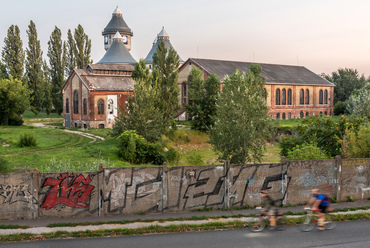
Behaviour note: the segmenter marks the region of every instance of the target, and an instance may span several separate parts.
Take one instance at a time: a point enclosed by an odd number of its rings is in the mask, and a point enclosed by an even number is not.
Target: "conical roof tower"
[[[113,38],[113,41],[110,47],[106,53],[103,57],[97,64],[132,64],[132,65],[136,63],[135,59],[132,56],[127,49],[123,41],[123,39],[119,32],[117,31]]]

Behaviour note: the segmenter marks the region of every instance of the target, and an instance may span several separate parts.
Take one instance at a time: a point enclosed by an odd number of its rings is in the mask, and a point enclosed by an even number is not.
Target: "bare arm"
[[[305,207],[306,208],[308,208],[315,202],[316,198],[314,197],[312,197],[309,201]]]

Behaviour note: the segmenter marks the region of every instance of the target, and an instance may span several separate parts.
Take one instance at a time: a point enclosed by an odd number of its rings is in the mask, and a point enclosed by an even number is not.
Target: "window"
[[[113,101],[114,100],[110,99],[108,101],[108,110],[109,114],[113,114],[114,112],[113,105]]]
[[[98,113],[99,115],[103,115],[104,113],[104,102],[101,98],[98,102]]]
[[[326,89],[324,92],[324,104],[328,104],[328,92]]]
[[[282,113],[282,119],[285,120],[286,118],[286,114],[284,113]]]
[[[67,97],[66,102],[66,113],[69,113],[69,100]]]
[[[288,89],[288,105],[292,105],[292,90],[290,89]]]
[[[306,103],[308,106],[309,102],[309,91],[310,90],[306,89],[305,101],[305,105]]]
[[[276,115],[276,119],[280,119],[280,113],[277,113]]]
[[[280,89],[277,89],[276,92],[276,105],[280,105]]]
[[[323,92],[324,91],[320,90],[319,95],[319,104],[323,104]]]
[[[325,111],[324,114],[327,115],[327,111]]]
[[[309,112],[306,112],[306,117],[309,117]]]
[[[300,104],[303,105],[304,103],[304,91],[302,88],[300,91]]]
[[[87,101],[86,97],[83,101],[83,114],[86,115],[87,113]]]
[[[324,115],[323,114],[322,110],[321,112],[320,110],[320,116]]]
[[[265,100],[266,102],[267,100],[267,98],[268,94],[266,88],[264,88],[263,91],[264,96]]]
[[[74,100],[73,98],[74,102],[74,107],[73,105],[74,109],[74,114],[78,114],[78,91],[75,91],[74,94]]]
[[[100,128],[104,128],[104,124],[99,124],[98,127]]]
[[[187,88],[186,83],[183,83],[182,86],[182,103],[185,104],[187,103],[187,98],[186,100],[187,94]]]
[[[286,105],[286,89],[283,89],[282,92],[282,105]]]
[[[288,113],[288,119],[291,119],[291,113]]]

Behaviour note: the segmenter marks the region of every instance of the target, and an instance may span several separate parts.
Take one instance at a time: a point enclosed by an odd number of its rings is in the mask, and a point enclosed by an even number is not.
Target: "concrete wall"
[[[311,189],[318,188],[322,192],[343,201],[350,197],[356,200],[368,199],[370,195],[370,159],[342,159],[338,157],[334,160],[294,161],[282,161],[282,163],[266,164],[230,165],[226,162],[219,165],[209,166],[161,167],[101,168],[99,172],[85,173],[40,173],[36,172],[29,174],[0,174],[0,219],[51,217],[98,216],[121,214],[130,214],[142,212],[179,211],[205,208],[227,208],[259,205],[261,201],[260,194],[261,189],[268,189],[273,199],[277,200],[284,204],[305,204],[311,196]]]

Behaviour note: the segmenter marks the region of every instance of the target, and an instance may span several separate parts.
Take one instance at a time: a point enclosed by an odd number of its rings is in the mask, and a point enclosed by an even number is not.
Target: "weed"
[[[354,202],[355,201],[351,196],[347,196],[347,202]]]
[[[330,199],[331,203],[338,203],[337,199],[335,198],[337,197],[331,197]]]
[[[18,144],[19,147],[35,147],[36,145],[36,138],[34,133],[32,132],[25,132],[20,135],[20,138]]]

